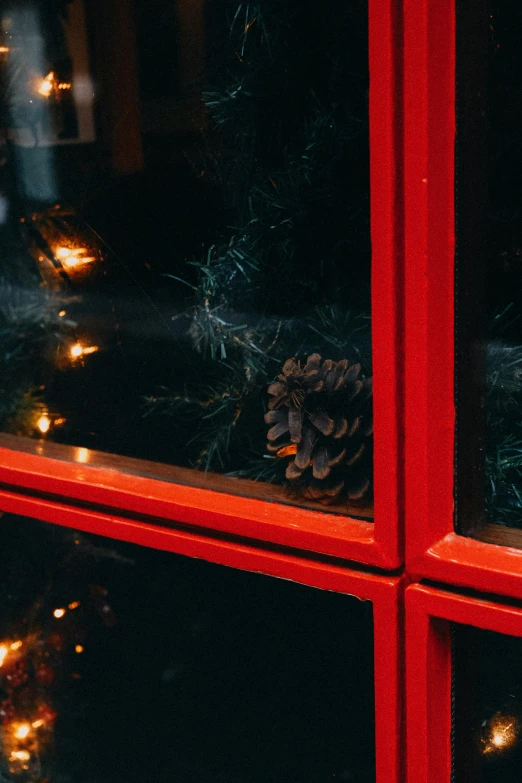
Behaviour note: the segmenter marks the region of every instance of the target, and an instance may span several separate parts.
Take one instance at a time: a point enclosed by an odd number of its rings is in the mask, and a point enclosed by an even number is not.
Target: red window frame
[[[406,689],[407,711],[407,745],[408,749],[407,776],[408,783],[451,783],[452,752],[451,741],[451,650],[450,623],[456,623],[493,631],[501,634],[522,637],[522,608],[498,603],[486,599],[461,595],[422,585],[411,585],[406,590]]]
[[[168,528],[161,524],[81,508],[63,501],[21,496],[0,490],[0,509],[55,524],[194,558],[199,558],[226,566],[289,580],[320,589],[354,596],[363,601],[371,601],[373,606],[376,773],[376,783],[399,783],[402,779],[401,737],[402,727],[402,647],[400,629],[403,582],[403,577],[380,575],[354,570],[332,560],[323,562],[289,552],[276,547],[272,549],[251,543],[239,542],[216,532],[205,535],[182,525]]]
[[[401,277],[399,260],[402,237],[402,222],[399,193],[401,108],[396,99],[401,71],[401,53],[397,45],[399,3],[394,0],[369,0],[370,127],[373,343],[375,446],[375,523],[366,521],[212,491],[125,473],[129,460],[114,459],[117,470],[66,462],[75,452],[44,447],[29,453],[18,452],[16,442],[2,437],[0,451],[0,484],[17,489],[20,496],[28,492],[64,497],[136,514],[143,514],[200,528],[215,530],[267,542],[344,558],[387,569],[398,568],[403,560],[398,511],[400,392],[400,325]]]
[[[406,262],[405,351],[407,358],[405,369],[405,481],[406,561],[408,570],[414,579],[428,578],[474,589],[522,598],[522,551],[508,546],[493,545],[455,534],[454,526],[454,262],[455,240],[454,216],[455,72],[455,0],[404,0],[405,204],[405,256]]]

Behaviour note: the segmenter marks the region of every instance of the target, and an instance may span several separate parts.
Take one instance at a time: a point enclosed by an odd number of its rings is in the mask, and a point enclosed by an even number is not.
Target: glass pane
[[[454,771],[453,783],[519,783],[522,758],[522,639],[464,626],[454,626],[454,729],[453,733],[454,751]]]
[[[317,782],[336,780],[365,783],[375,781],[372,605],[358,599],[81,533],[22,518],[3,517],[0,528],[2,554],[0,623],[1,749],[1,781],[132,783],[179,781],[184,783]]]
[[[522,5],[516,0],[489,0],[477,3],[461,0],[458,13],[457,56],[457,186],[456,195],[457,227],[457,298],[458,508],[460,529],[464,533],[482,526],[484,535],[496,535],[487,528],[492,524],[522,528],[522,234],[522,189],[520,184],[519,165],[522,158],[522,105],[520,98],[522,87]]]
[[[0,207],[2,254],[0,277],[0,426],[6,433],[168,464],[174,481],[191,483],[191,468],[212,475],[218,489],[335,509],[372,517],[372,455],[367,0],[317,2],[311,0],[12,0],[1,4],[2,153]]]

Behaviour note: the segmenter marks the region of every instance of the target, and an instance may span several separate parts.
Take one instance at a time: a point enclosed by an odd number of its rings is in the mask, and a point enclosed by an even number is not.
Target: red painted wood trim
[[[428,578],[478,590],[522,598],[522,550],[474,540],[455,535],[453,513],[454,451],[454,171],[455,103],[455,0],[405,0],[405,147],[406,319],[405,333],[407,362],[405,376],[406,422],[406,563],[411,576],[417,579]]]
[[[455,17],[454,0],[404,0],[405,20],[405,243],[406,273],[405,340],[407,361],[405,375],[406,422],[406,534],[407,558],[411,559],[426,550],[432,542],[453,529],[454,413],[454,153],[455,131]]]
[[[407,714],[407,745],[408,749],[407,778],[408,783],[451,783],[451,644],[449,630],[449,623],[469,625],[503,634],[522,637],[522,609],[495,603],[488,600],[460,595],[421,585],[412,585],[406,589],[406,692]]]
[[[404,252],[403,247],[402,150],[402,30],[401,3],[396,0],[369,0],[370,124],[370,172],[372,267],[372,351],[373,357],[375,442],[374,463],[376,543],[384,548],[389,562],[399,566],[403,558],[400,494],[402,490],[402,462],[400,433],[403,426],[402,389],[404,376],[402,334]]]
[[[433,620],[422,604],[422,594],[417,593],[417,585],[406,589],[406,703],[407,725],[407,783],[450,783],[451,771],[451,648],[448,623]]]
[[[374,662],[376,741],[376,783],[401,783],[401,736],[402,726],[401,681],[401,650],[399,624],[403,580],[399,577],[375,575],[286,553],[204,535],[184,530],[171,529],[147,522],[133,521],[119,516],[77,508],[62,502],[25,497],[0,489],[0,507],[6,511],[24,515],[67,527],[201,559],[240,569],[290,580],[321,589],[348,594],[373,603],[374,615]]]

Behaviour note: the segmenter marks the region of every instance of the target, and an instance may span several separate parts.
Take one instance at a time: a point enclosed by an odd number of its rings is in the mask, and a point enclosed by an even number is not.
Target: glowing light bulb
[[[59,619],[63,618],[66,612],[67,611],[63,608],[58,608],[53,611],[53,616],[58,619]]]
[[[83,653],[84,649],[85,648],[81,645],[76,645],[75,648],[76,653],[80,654]]]
[[[79,607],[80,606],[80,602],[78,601],[74,601],[68,605],[69,610],[73,610]]]
[[[49,430],[51,425],[51,421],[48,416],[44,414],[38,419],[37,424],[38,429],[42,434],[46,434]]]
[[[512,716],[504,716],[498,713],[488,722],[489,728],[489,734],[483,741],[483,754],[502,753],[512,747],[518,740],[519,725],[517,719]]]
[[[26,739],[30,732],[31,726],[28,724],[21,724],[16,727],[15,732],[15,737],[18,739]]]
[[[38,719],[32,723],[32,727],[35,728],[39,728],[43,726],[44,725],[44,721],[42,719]]]
[[[8,653],[8,648],[6,645],[2,644],[1,646],[0,644],[0,668],[1,668],[3,664]]]
[[[10,649],[14,651],[22,647],[23,643],[22,641],[16,641],[10,645]]]
[[[50,72],[45,78],[40,81],[37,92],[43,97],[48,98],[53,90],[54,72]]]
[[[10,51],[9,47],[5,46],[0,46],[0,53],[7,53]]]
[[[24,750],[19,750],[21,751],[13,751],[10,755],[10,760],[15,760],[28,761],[30,758],[30,754],[29,752]]]
[[[65,310],[61,310],[58,315],[60,316],[58,317],[64,317],[66,315],[66,311]]]
[[[80,343],[76,343],[71,347],[70,352],[71,357],[75,359],[81,357],[85,351]]]

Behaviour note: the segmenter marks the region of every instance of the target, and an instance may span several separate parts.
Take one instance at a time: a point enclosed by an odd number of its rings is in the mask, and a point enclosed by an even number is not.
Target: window
[[[287,544],[291,527],[272,515],[272,503],[296,506],[283,512],[304,534],[295,536],[294,546],[360,558],[369,564],[395,567],[400,561],[397,530],[397,302],[400,202],[396,200],[399,110],[393,98],[399,72],[391,38],[396,12],[388,2],[374,12],[365,0],[347,5],[336,0],[323,10],[315,3],[209,3],[76,0],[51,4],[14,2],[2,11],[3,129],[5,154],[2,297],[5,348],[0,426],[5,449],[81,466],[80,474],[99,483],[89,468],[117,465],[121,474],[155,479],[140,495],[166,492],[166,481],[181,489],[168,495],[181,498],[184,486],[208,491],[188,494],[193,509],[199,494],[204,515],[231,496],[255,498],[261,503],[235,503],[244,534]],[[222,515],[223,527],[233,533],[237,525]]]
[[[518,297],[519,7],[513,0],[359,0],[352,2],[133,0],[14,1],[2,5],[0,55],[2,106],[0,329],[0,543],[6,558],[0,651],[3,775],[19,782],[87,776],[160,780],[163,774],[186,780],[337,780],[382,783],[487,783],[516,774],[520,749],[519,641],[522,636],[522,551],[518,519]],[[44,565],[62,576],[42,601]],[[133,737],[131,764],[121,753],[122,737]],[[35,605],[44,619],[25,623]]]

